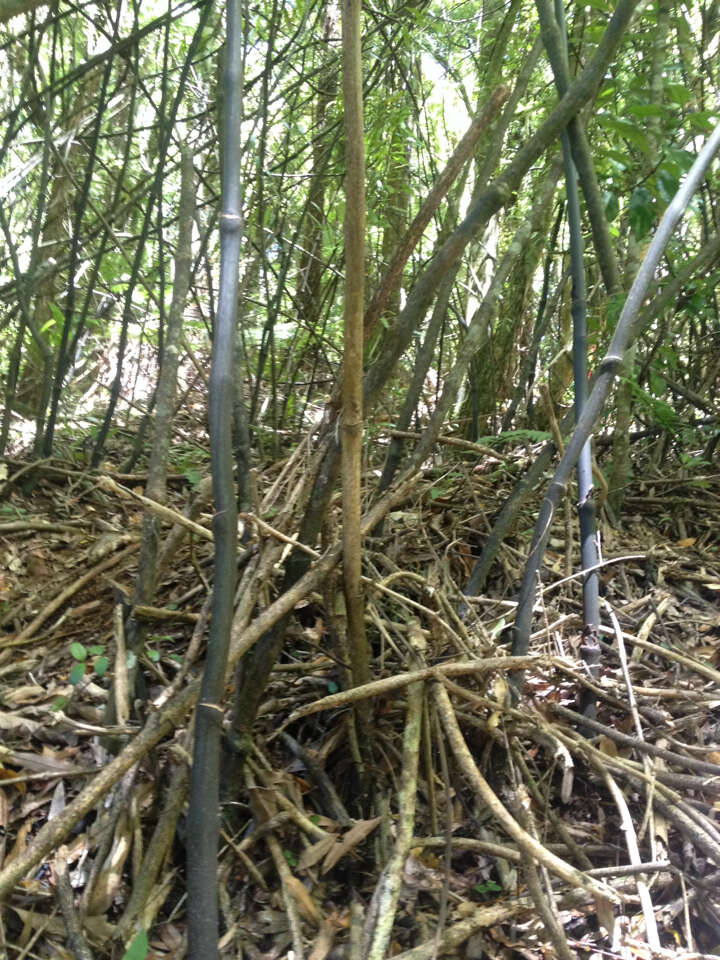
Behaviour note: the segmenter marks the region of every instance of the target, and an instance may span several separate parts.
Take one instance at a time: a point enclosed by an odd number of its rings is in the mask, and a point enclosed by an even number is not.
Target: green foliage
[[[629,203],[629,222],[637,240],[641,240],[648,234],[653,224],[655,216],[653,199],[646,187],[637,187],[631,195]]]
[[[493,443],[518,442],[544,443],[551,439],[550,432],[528,429],[501,432],[495,435],[482,437],[477,440],[478,444],[483,445],[492,445]]]
[[[494,881],[490,880],[483,883],[478,883],[474,885],[474,891],[479,894],[482,895],[494,892],[502,892],[502,887]]]
[[[107,671],[109,664],[108,658],[104,655],[105,649],[104,645],[96,644],[86,648],[81,642],[73,642],[69,648],[70,654],[77,662],[71,670],[69,677],[69,682],[74,685],[78,684],[85,674],[85,666],[89,655],[93,656],[93,672],[99,677],[103,676]]]
[[[145,960],[148,952],[148,937],[146,932],[142,929],[134,938],[124,954],[122,960]]]
[[[288,864],[291,868],[295,868],[298,862],[296,857],[290,850],[285,848],[282,852]]]
[[[93,666],[95,673],[99,676],[103,676],[107,670],[109,665],[109,661],[107,657],[103,656],[99,656],[94,662]]]
[[[76,663],[72,668],[69,674],[68,680],[71,685],[75,686],[81,682],[85,675],[85,663]]]
[[[682,422],[675,411],[664,399],[654,396],[642,388],[634,381],[630,381],[634,398],[639,407],[649,415],[654,423],[671,433],[678,433],[682,425]]]

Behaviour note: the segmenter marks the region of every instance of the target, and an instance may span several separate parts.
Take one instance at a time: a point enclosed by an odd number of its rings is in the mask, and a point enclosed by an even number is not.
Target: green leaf
[[[109,665],[109,661],[107,657],[101,656],[94,662],[93,666],[94,672],[99,676],[103,676],[107,670]]]
[[[692,97],[692,93],[682,84],[667,82],[664,89],[665,95],[667,99],[681,106],[687,103]]]
[[[502,890],[502,887],[494,881],[491,880],[484,883],[479,883],[474,886],[475,893],[483,894],[490,892],[498,892]]]
[[[688,114],[685,118],[685,126],[694,131],[698,130],[705,133],[710,133],[714,130],[716,113],[713,111],[699,111]]]
[[[329,694],[333,694],[337,692],[339,688],[337,683],[331,680],[327,684],[327,689]]]
[[[605,214],[608,222],[614,221],[617,217],[619,213],[619,203],[617,194],[611,191],[604,191]]]
[[[671,171],[661,166],[657,171],[655,176],[659,196],[666,204],[670,203],[677,191],[679,186],[679,180]]]
[[[122,960],[145,960],[148,950],[148,939],[146,931],[142,930],[137,934],[124,954]]]
[[[82,663],[76,663],[73,667],[69,675],[69,681],[71,685],[75,686],[83,679],[85,672],[85,665]]]
[[[182,664],[184,658],[180,655],[174,653],[169,655],[169,659],[177,663]]]
[[[196,487],[200,482],[202,478],[202,474],[197,468],[186,468],[183,473],[184,476],[192,487]]]
[[[63,313],[57,305],[56,303],[50,301],[49,306],[50,311],[55,322],[61,325],[64,324],[65,318]]]
[[[690,151],[674,147],[667,147],[665,152],[667,158],[678,165],[680,172],[688,172],[695,160],[695,155]]]
[[[647,137],[637,125],[629,121],[618,119],[606,113],[601,113],[598,118],[601,124],[607,129],[617,133],[643,153],[647,156],[650,152]]]
[[[69,650],[72,657],[77,661],[82,662],[86,660],[87,656],[87,651],[84,645],[79,642],[73,642],[70,646]]]
[[[649,372],[649,382],[650,388],[653,394],[661,395],[665,393],[666,389],[666,381],[655,369],[651,368]]]
[[[105,649],[104,645],[92,645],[88,647],[88,651],[91,655],[96,656],[104,654]]]
[[[439,487],[432,487],[430,490],[430,496],[432,500],[434,500],[445,496],[447,491]]]
[[[153,662],[158,662],[160,659],[160,655],[159,651],[152,649],[146,648],[146,654],[149,660]]]
[[[66,706],[69,701],[69,698],[64,696],[58,696],[53,703],[50,709],[54,712],[61,710]]]
[[[647,235],[653,225],[654,219],[653,199],[649,191],[644,187],[639,187],[634,190],[629,203],[629,219],[631,228],[637,239],[641,239]]]
[[[634,116],[641,118],[650,117],[664,117],[666,110],[662,107],[655,104],[632,104],[627,107],[627,111]]]

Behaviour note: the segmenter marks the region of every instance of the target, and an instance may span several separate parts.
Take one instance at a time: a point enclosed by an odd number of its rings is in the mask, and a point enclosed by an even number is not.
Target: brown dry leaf
[[[720,751],[715,750],[711,751],[707,754],[707,762],[715,764],[720,766]]]
[[[304,850],[300,856],[298,862],[298,870],[310,868],[327,855],[331,848],[341,841],[335,836],[329,836],[321,839]]]
[[[693,537],[689,537],[676,541],[676,546],[681,548],[692,547],[696,542],[697,538]]]
[[[77,771],[77,765],[59,757],[58,752],[45,751],[40,755],[24,751],[12,750],[6,756],[7,762],[34,772],[45,773],[66,773],[71,774]]]
[[[32,928],[42,928],[44,932],[65,938],[66,934],[65,921],[59,916],[49,917],[45,913],[22,909],[12,905],[8,905],[20,918],[24,924]],[[93,917],[87,916],[83,918],[83,926],[92,936],[107,942],[114,934],[116,928],[102,916]]]
[[[0,767],[0,781],[16,778],[18,774],[14,771],[8,770]],[[21,795],[24,795],[26,791],[26,784],[21,781],[10,785],[14,786]],[[4,826],[6,824],[6,820],[2,820],[0,825]],[[3,790],[3,797],[5,797],[5,804],[7,804],[7,800]]]
[[[322,917],[318,907],[307,889],[299,878],[292,875],[286,879],[286,886],[293,897],[304,919],[318,926],[322,923]]]
[[[177,926],[170,921],[155,928],[155,934],[168,949],[178,954],[183,944],[183,935]]]
[[[614,741],[606,736],[601,734],[598,740],[598,747],[601,753],[607,756],[613,757],[617,757],[618,753],[617,747]]]
[[[328,853],[323,864],[322,873],[329,871],[341,858],[351,851],[371,833],[379,824],[382,820],[381,816],[372,819],[355,822],[351,828]]]
[[[12,848],[5,858],[5,865],[24,852],[27,845],[27,838],[32,827],[32,821],[28,818],[20,827],[17,833],[15,841]]]
[[[132,835],[127,814],[124,810],[120,817],[116,828],[112,847],[104,863],[96,884],[89,898],[87,911],[88,915],[97,915],[104,914],[110,907],[122,883],[122,874],[125,862],[130,852],[132,841]]]
[[[10,691],[4,694],[5,703],[9,706],[20,705],[26,703],[34,703],[47,699],[47,688],[37,685],[25,685],[17,687]]]
[[[30,718],[18,716],[12,713],[4,711],[0,711],[0,730],[13,733],[20,737],[31,737],[44,728],[43,724]]]
[[[325,960],[333,946],[336,931],[336,927],[329,918],[321,923],[319,931],[311,952],[309,956],[309,960]]]

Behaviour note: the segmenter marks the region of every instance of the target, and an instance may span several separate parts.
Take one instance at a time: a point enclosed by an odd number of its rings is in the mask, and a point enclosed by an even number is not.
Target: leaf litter
[[[372,768],[368,771],[341,654],[345,626],[339,575],[334,570],[300,600],[255,725],[252,755],[240,777],[224,786],[219,874],[223,957],[279,958],[301,949],[313,960],[367,956],[390,909],[387,957],[541,958],[558,955],[558,937],[577,958],[720,956],[720,663],[718,477],[660,477],[631,485],[622,529],[600,522],[604,556],[603,568],[602,671],[596,682],[584,674],[580,659],[581,593],[577,577],[566,579],[568,557],[577,567],[579,551],[559,516],[553,528],[521,699],[512,703],[507,640],[536,506],[529,501],[501,547],[482,595],[466,599],[460,592],[527,452],[527,444],[473,470],[462,460],[429,468],[365,550],[366,617],[375,681],[361,696],[372,705]],[[0,764],[0,812],[4,943],[23,956],[160,958],[184,955],[184,824],[193,686],[202,661],[212,549],[209,535],[184,536],[193,524],[209,532],[210,503],[188,507],[184,478],[175,478],[162,536],[170,550],[155,608],[142,609],[147,641],[139,658],[148,698],[111,722],[107,702],[127,664],[118,664],[113,610],[133,594],[143,508],[133,493],[143,477],[98,479],[57,461],[42,464],[32,496],[12,486],[12,461],[0,525],[6,560],[0,576]],[[244,615],[249,623],[276,594],[281,561],[296,530],[291,504],[304,477],[302,456],[265,470],[263,523],[244,518],[251,531],[240,588],[258,599]],[[594,722],[577,715],[579,689],[590,690],[598,706]],[[234,766],[228,690],[228,767]],[[414,783],[414,811],[399,804]]]

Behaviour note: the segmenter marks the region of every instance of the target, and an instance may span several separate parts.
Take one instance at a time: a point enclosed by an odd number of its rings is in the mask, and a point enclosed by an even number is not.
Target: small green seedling
[[[69,682],[75,687],[84,677],[89,656],[93,657],[93,671],[98,678],[105,674],[109,666],[109,659],[104,655],[105,651],[104,645],[92,645],[87,649],[81,642],[73,642],[69,648],[69,652],[76,662],[69,673]]]
[[[479,883],[474,886],[474,891],[479,894],[485,894],[493,892],[499,892],[503,889],[499,884],[491,880],[484,883]]]

